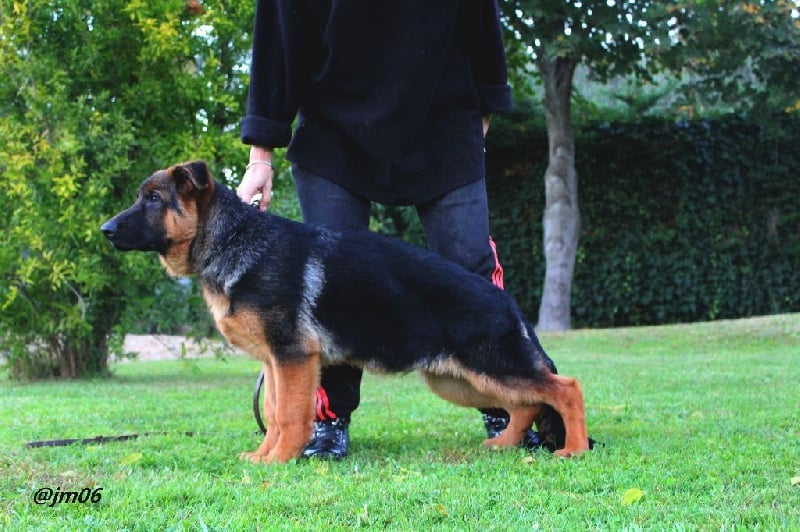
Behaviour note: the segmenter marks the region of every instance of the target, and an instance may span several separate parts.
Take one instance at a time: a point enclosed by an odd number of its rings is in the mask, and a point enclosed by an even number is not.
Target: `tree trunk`
[[[575,143],[570,114],[570,101],[573,76],[576,64],[571,58],[539,58],[538,64],[545,91],[545,109],[549,150],[549,158],[545,178],[545,206],[543,221],[546,270],[537,328],[543,331],[555,331],[566,330],[571,327],[571,290],[580,226],[580,215],[578,203],[578,178],[575,168]]]

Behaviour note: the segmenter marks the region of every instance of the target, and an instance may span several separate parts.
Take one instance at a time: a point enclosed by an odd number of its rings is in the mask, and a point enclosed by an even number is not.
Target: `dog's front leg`
[[[241,460],[248,460],[254,463],[265,461],[269,453],[275,446],[278,440],[280,430],[276,420],[276,413],[275,376],[272,366],[272,360],[263,362],[264,376],[263,386],[264,390],[263,407],[264,417],[267,423],[267,431],[262,442],[255,452],[243,452],[239,455]]]
[[[263,461],[269,463],[283,463],[300,456],[302,450],[312,436],[316,390],[319,385],[320,367],[320,356],[312,355],[302,362],[276,362],[273,368],[275,389],[275,422],[279,431],[275,444]]]

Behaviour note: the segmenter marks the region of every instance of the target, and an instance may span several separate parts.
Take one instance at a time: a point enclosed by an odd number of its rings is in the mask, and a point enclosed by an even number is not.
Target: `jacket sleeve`
[[[271,148],[287,146],[291,138],[291,124],[296,114],[307,62],[303,53],[301,21],[293,1],[258,0],[254,23],[250,73],[250,82],[247,100],[247,113],[241,122],[241,139],[243,143]]]
[[[479,93],[481,108],[481,112],[484,116],[489,114],[509,112],[512,108],[512,96],[511,89],[508,83],[507,64],[504,47],[500,17],[500,10],[497,0],[481,0],[471,3],[474,7],[473,16],[473,34],[469,39],[472,44],[471,49],[472,67]]]

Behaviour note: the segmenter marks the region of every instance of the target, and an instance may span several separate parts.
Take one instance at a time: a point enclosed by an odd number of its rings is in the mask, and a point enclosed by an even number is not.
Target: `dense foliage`
[[[102,221],[133,200],[139,181],[158,167],[202,154],[215,168],[245,160],[246,154],[238,139],[236,125],[242,114],[247,74],[240,69],[249,45],[245,38],[253,17],[251,3],[216,9],[175,1],[150,2],[113,0],[99,3],[82,0],[15,2],[0,1],[0,11],[0,159],[2,181],[0,235],[0,351],[8,357],[13,376],[75,376],[105,372],[109,340],[119,345],[120,333],[139,323],[158,323],[167,326],[189,322],[192,290],[166,278],[153,256],[114,253],[98,229]],[[156,296],[167,311],[158,312],[152,302]]]
[[[635,123],[586,125],[577,132],[578,156],[576,162],[581,179],[582,226],[572,301],[575,326],[606,326],[679,322],[800,311],[800,178],[800,154],[795,144],[800,134],[800,120],[785,115],[770,126],[761,126],[741,118],[677,122],[654,119]],[[489,142],[489,182],[495,238],[499,241],[509,289],[515,294],[529,316],[535,316],[543,274],[541,225],[543,185],[537,178],[546,163],[546,134],[541,124],[530,118],[530,112],[524,110],[509,119],[496,121]]]

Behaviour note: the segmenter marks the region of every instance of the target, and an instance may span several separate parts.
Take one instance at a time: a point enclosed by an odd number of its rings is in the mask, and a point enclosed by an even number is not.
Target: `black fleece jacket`
[[[270,148],[289,146],[286,158],[373,200],[390,204],[418,204],[485,176],[481,116],[511,110],[510,97],[497,0],[258,0],[256,11],[247,116],[242,120],[242,142]],[[296,117],[294,135],[290,128]]]

